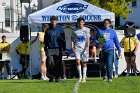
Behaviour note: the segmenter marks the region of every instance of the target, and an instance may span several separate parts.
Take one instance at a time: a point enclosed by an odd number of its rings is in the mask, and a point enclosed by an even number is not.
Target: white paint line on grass
[[[73,93],[78,93],[79,88],[80,84],[77,80],[77,82],[75,84],[73,91]]]

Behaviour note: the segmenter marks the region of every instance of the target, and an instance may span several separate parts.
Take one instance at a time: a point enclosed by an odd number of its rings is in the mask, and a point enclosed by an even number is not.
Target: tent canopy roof
[[[115,14],[113,13],[98,7],[86,2],[82,0],[63,0],[59,2],[43,9],[38,11],[34,13],[29,15],[28,18],[29,24],[42,23],[49,23],[50,21],[50,17],[53,16],[57,16],[59,24],[60,23],[65,23],[72,22],[76,22],[77,18],[80,17],[84,17],[86,22],[100,22],[107,18],[111,19],[111,21],[115,21]]]

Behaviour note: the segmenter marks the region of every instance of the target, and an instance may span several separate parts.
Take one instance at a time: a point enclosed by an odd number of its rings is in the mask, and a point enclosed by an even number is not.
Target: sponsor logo
[[[58,7],[57,10],[62,12],[65,13],[70,14],[79,13],[83,11],[88,8],[88,5],[84,5],[79,3],[68,3],[70,4],[65,4],[61,6]]]

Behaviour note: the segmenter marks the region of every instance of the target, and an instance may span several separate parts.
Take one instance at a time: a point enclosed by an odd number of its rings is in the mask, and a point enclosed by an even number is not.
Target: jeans
[[[103,75],[105,78],[107,72],[107,77],[108,79],[112,79],[113,63],[114,61],[114,49],[109,49],[111,50],[103,51],[102,55],[103,57],[102,56],[102,61],[104,65],[104,70],[103,73],[104,71]]]

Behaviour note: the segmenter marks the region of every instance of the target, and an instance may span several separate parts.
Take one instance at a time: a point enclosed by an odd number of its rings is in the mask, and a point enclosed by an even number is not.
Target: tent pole
[[[31,53],[31,47],[30,43],[31,37],[30,24],[28,22],[28,31],[29,37],[28,36],[29,40],[29,41],[28,45],[30,53]],[[32,79],[32,65],[31,60],[31,56],[30,54],[29,63],[29,79]]]

